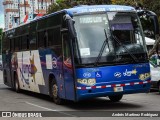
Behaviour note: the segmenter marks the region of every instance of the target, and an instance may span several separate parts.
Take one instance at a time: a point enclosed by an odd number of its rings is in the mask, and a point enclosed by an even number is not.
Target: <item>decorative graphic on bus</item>
[[[29,84],[29,77],[28,76],[34,77],[33,78],[35,84],[36,79],[35,81],[35,75],[37,71],[37,69],[35,65],[34,57],[34,53],[31,58],[32,59],[29,59],[30,64],[29,62],[29,64],[25,63],[22,62],[22,68],[19,68],[20,70],[22,83],[23,81],[24,80],[26,84]],[[25,77],[26,75],[27,77],[28,78]]]
[[[11,60],[11,64],[13,68],[17,69],[18,67],[17,54],[18,53],[13,53]]]
[[[120,72],[116,72],[115,74],[114,72],[114,75],[116,78],[120,78],[121,77],[121,73]]]
[[[53,57],[52,60],[52,62],[53,68],[57,68],[57,58]]]
[[[68,58],[65,60],[64,59],[64,64],[67,68],[72,69],[71,57],[70,59],[70,57]]]
[[[24,77],[24,73],[20,67],[20,71],[22,83],[24,81],[28,86],[29,84],[29,79],[27,79]]]
[[[131,76],[132,74],[136,75],[137,71],[136,69],[129,71],[126,69],[125,73],[124,71],[123,74],[125,76]]]
[[[32,76],[35,83],[36,80],[35,79],[35,73],[37,72],[37,68],[36,68],[34,59],[34,55],[33,54],[32,59],[30,59],[29,72],[31,74],[31,78]]]
[[[91,73],[87,72],[86,71],[83,75],[83,77],[87,78],[91,77]]]
[[[145,74],[140,74],[139,77],[140,80],[145,80],[149,78],[150,77],[150,73],[143,73]]]

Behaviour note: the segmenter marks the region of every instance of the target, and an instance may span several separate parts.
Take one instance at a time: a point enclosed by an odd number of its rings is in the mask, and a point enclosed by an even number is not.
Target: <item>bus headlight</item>
[[[77,81],[78,83],[90,86],[94,86],[92,85],[96,84],[96,79],[92,78],[88,78],[90,79],[77,79]]]

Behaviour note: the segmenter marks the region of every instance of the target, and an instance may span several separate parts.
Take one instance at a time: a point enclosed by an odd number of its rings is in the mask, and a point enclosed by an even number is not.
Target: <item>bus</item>
[[[3,32],[3,49],[2,53],[4,69],[3,72],[4,80],[4,84],[13,88],[18,92],[22,89],[25,90],[48,95],[51,97],[56,104],[62,104],[64,100],[78,101],[86,99],[90,99],[96,97],[108,97],[111,101],[116,102],[120,101],[124,94],[141,93],[145,93],[149,91],[150,87],[150,70],[145,41],[140,20],[135,9],[129,6],[111,5],[95,5],[91,6],[79,6],[72,8],[63,10],[47,15],[15,28]]]

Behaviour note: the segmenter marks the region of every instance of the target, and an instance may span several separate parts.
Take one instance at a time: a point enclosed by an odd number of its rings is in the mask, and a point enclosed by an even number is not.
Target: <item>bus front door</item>
[[[68,34],[67,33],[63,33],[62,36],[62,43],[63,47],[62,45],[63,53],[63,74],[64,78],[63,76],[65,91],[65,96],[66,94],[65,98],[69,100],[75,100],[74,87],[73,71],[71,59],[71,52],[70,48],[71,48],[69,44]]]

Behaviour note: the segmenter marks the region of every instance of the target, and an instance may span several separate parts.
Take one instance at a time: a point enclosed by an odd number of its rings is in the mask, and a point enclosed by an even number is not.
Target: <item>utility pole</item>
[[[34,15],[34,1],[32,0],[33,12]]]
[[[39,13],[39,0],[37,0],[38,8],[38,15]]]
[[[20,24],[20,17],[21,19],[20,14],[20,0],[18,0],[18,4],[19,16],[19,26]]]
[[[24,4],[25,16],[26,14],[26,1],[24,0]]]
[[[46,10],[46,14],[47,12],[47,1],[45,0]]]
[[[43,9],[43,0],[41,2],[41,9]]]

